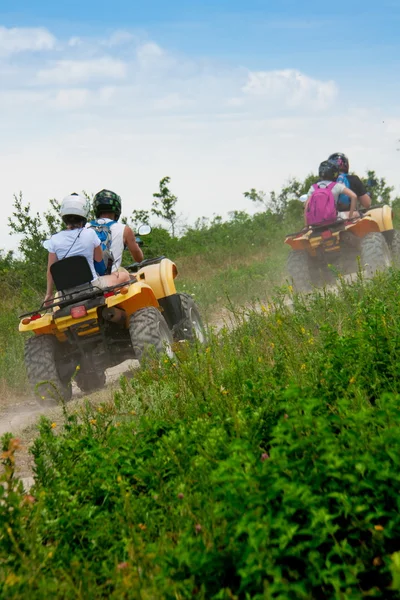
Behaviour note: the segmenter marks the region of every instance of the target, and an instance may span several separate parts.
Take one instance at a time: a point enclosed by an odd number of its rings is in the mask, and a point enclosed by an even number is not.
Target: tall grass
[[[9,598],[103,598],[199,598],[203,599],[292,598],[397,598],[400,590],[399,458],[400,454],[399,354],[400,346],[400,272],[392,272],[367,283],[360,280],[351,286],[342,281],[338,295],[320,290],[306,299],[293,296],[290,308],[282,294],[257,309],[234,312],[235,329],[210,336],[206,347],[180,347],[175,358],[141,371],[131,382],[124,380],[114,402],[97,406],[88,404],[77,414],[65,408],[65,423],[51,423],[43,418],[34,448],[36,483],[30,495],[24,495],[14,478],[14,460],[18,458],[18,442],[4,438],[5,490],[0,486],[0,595]]]

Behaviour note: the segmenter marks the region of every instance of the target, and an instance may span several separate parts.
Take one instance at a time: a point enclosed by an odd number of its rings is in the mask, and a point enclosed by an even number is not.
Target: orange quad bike
[[[308,292],[315,286],[323,285],[334,281],[334,276],[329,266],[332,265],[336,270],[345,275],[357,272],[358,268],[358,257],[360,257],[361,267],[368,278],[378,271],[383,271],[394,265],[400,265],[400,232],[395,230],[393,226],[393,210],[387,205],[378,205],[358,211],[358,216],[348,220],[346,213],[339,213],[338,219],[333,222],[307,226],[300,231],[286,236],[285,243],[289,245],[292,250],[288,255],[287,264],[287,271],[295,289],[300,292]]]
[[[74,256],[57,262],[51,268],[57,292],[51,305],[42,306],[37,310],[20,316],[19,331],[32,334],[25,342],[25,363],[29,381],[39,402],[47,405],[71,399],[73,378],[83,392],[89,392],[105,386],[105,370],[129,359],[143,360],[152,348],[157,354],[165,352],[173,358],[173,343],[183,341],[205,343],[205,329],[198,309],[191,296],[177,292],[174,281],[178,273],[176,265],[164,256],[136,263],[127,268],[131,274],[131,281],[104,289],[95,288],[91,283],[92,274],[87,260],[81,256]]]

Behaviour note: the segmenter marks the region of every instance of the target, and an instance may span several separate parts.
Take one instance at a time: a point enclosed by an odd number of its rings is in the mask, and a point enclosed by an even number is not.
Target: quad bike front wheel
[[[166,321],[158,309],[151,307],[147,307],[137,311],[131,315],[129,323],[129,331],[134,354],[136,359],[142,362],[152,350],[159,354],[166,353],[171,359],[175,355],[172,348],[173,342],[173,337]]]
[[[206,342],[206,331],[198,308],[192,297],[182,292],[179,296],[181,304],[181,308],[183,317],[181,321],[173,328],[173,337],[175,341],[184,341],[193,342],[197,340],[201,345]]]
[[[390,250],[385,238],[380,232],[369,232],[361,241],[361,257],[362,267],[368,278],[371,277],[378,271],[384,271],[391,267],[392,262],[392,258]]]
[[[57,345],[59,343],[52,335],[40,335],[28,339],[25,344],[25,363],[27,372],[28,380],[32,387],[38,402],[43,405],[55,405],[71,399],[72,395],[72,388],[71,379],[68,374],[63,374],[61,359],[58,358]]]
[[[309,292],[312,288],[312,280],[308,255],[306,251],[293,251],[288,255],[287,264],[287,270],[289,275],[289,279],[293,282],[293,286],[296,292]]]

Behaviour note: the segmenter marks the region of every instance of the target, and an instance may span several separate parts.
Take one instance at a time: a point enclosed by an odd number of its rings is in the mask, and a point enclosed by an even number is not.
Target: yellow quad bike
[[[65,402],[72,397],[72,378],[75,372],[75,381],[82,391],[89,392],[104,386],[106,369],[129,359],[143,360],[151,347],[158,353],[166,352],[172,358],[174,342],[198,340],[202,344],[205,340],[205,329],[197,306],[189,295],[177,293],[174,281],[177,275],[177,267],[172,261],[163,256],[128,266],[132,278],[130,282],[100,290],[91,284],[92,274],[86,259],[81,256],[74,256],[57,262],[51,268],[55,285],[58,291],[52,304],[48,306],[43,305],[36,311],[24,314],[20,318],[19,331],[34,333],[25,342],[25,362],[29,381],[39,402],[45,404],[56,403],[62,398]]]
[[[393,210],[387,205],[377,205],[367,209],[358,210],[359,216],[350,219],[346,218],[346,213],[339,213],[340,217],[335,222],[314,225],[305,227],[299,232],[287,235],[285,242],[292,248],[287,261],[287,271],[295,289],[300,292],[306,292],[311,290],[312,286],[322,285],[333,281],[333,274],[327,265],[332,265],[343,274],[348,274],[356,272],[358,268],[357,257],[361,258],[361,266],[366,276],[371,277],[376,271],[383,271],[394,265],[400,265],[400,232],[393,229]]]

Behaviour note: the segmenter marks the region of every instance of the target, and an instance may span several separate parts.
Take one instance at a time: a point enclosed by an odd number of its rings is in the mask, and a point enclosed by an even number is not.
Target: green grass
[[[0,486],[0,596],[10,598],[94,598],[239,599],[398,598],[400,589],[400,383],[398,358],[400,349],[400,272],[392,272],[369,283],[342,284],[339,295],[319,291],[306,300],[293,296],[293,310],[286,306],[282,295],[257,311],[236,312],[236,328],[209,339],[207,348],[181,348],[176,358],[143,370],[130,382],[123,380],[114,402],[96,406],[88,404],[77,414],[65,408],[65,423],[52,424],[43,418],[34,447],[36,483],[31,496],[25,496],[13,475],[18,452],[8,437],[4,438],[5,488]]]

